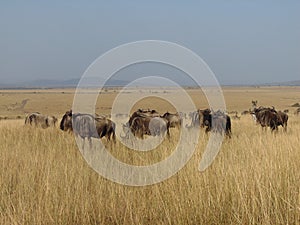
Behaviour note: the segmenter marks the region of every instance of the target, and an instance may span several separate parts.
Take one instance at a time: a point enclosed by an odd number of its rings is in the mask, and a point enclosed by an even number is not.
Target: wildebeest
[[[251,101],[252,105],[252,109],[254,110],[257,106],[258,102],[257,100],[253,100]]]
[[[177,113],[174,114],[168,112],[164,113],[161,117],[166,119],[167,120],[168,120],[170,127],[171,128],[175,128],[173,127],[179,128],[181,127],[182,121],[182,120],[179,114]]]
[[[279,111],[277,113],[278,118],[278,122],[277,125],[279,126],[281,125],[283,127],[284,131],[288,131],[287,130],[288,117],[287,113]]]
[[[241,117],[237,115],[239,114],[236,112],[236,113],[233,117],[232,115],[232,119],[239,120],[240,120]]]
[[[225,113],[220,111],[208,113],[210,112],[206,111],[203,115],[203,123],[205,127],[206,125],[206,132],[212,131],[215,132],[223,134],[225,133],[230,139],[232,133],[231,126],[231,120],[230,116],[225,114]]]
[[[155,136],[162,136],[166,133],[169,137],[169,127],[168,122],[166,119],[158,117],[135,117],[132,121],[131,125],[124,125],[124,130],[126,134],[127,137],[128,135],[129,130],[125,130],[129,128],[133,135],[136,137],[143,139],[144,135]]]
[[[205,109],[203,110],[198,110],[200,123],[199,122],[200,126],[200,127],[204,127],[206,126],[207,128],[207,130],[208,132],[211,126],[211,119],[212,121],[211,113],[212,113],[210,109]]]
[[[197,110],[198,111],[191,112],[189,113],[189,117],[191,121],[191,124],[188,126],[186,126],[190,128],[195,127],[199,127],[200,125],[199,111]]]
[[[71,131],[73,130],[72,123],[72,110],[70,110],[68,111],[64,114],[62,119],[60,123],[60,129],[64,131]]]
[[[192,127],[204,127],[204,123],[205,121],[204,117],[210,114],[211,112],[211,110],[210,109],[206,109],[202,110],[198,109],[199,110],[190,113],[189,115],[191,119],[191,123],[189,127],[191,128]]]
[[[115,134],[115,123],[109,119],[105,117],[97,116],[96,117],[92,115],[88,114],[77,113],[73,114],[71,109],[65,113],[61,121],[60,125],[60,129],[64,131],[73,131],[75,135],[79,136],[84,139],[84,138],[88,138],[88,140],[91,140],[91,138],[101,138],[105,136],[109,142],[112,138],[114,142],[116,141]]]
[[[161,115],[155,110],[146,109],[148,110],[140,109],[136,110],[138,111],[132,112],[134,113],[130,116],[129,120],[129,124],[131,124],[133,119],[136,117],[158,117]]]
[[[33,125],[36,127],[40,127],[45,129],[46,128],[51,127],[55,127],[56,126],[57,118],[53,116],[44,115],[38,112],[34,112],[27,115],[25,119],[25,124],[28,125]]]
[[[168,120],[164,118],[161,118],[158,112],[154,110],[142,110],[140,109],[135,112],[132,115],[127,123],[123,125],[123,130],[125,134],[126,135],[122,138],[128,138],[129,136],[129,132],[132,132],[133,135],[139,138],[144,138],[144,135],[157,136],[163,136],[165,133],[169,137],[170,134],[169,131],[170,124]]]
[[[244,110],[241,114],[241,115],[245,115],[250,114],[250,111],[252,110]]]
[[[266,127],[270,127],[271,131],[278,130],[278,126],[280,126],[281,125],[284,129],[285,132],[287,129],[288,116],[286,113],[279,111],[278,113],[273,106],[272,108],[258,107],[260,108],[255,108],[253,112],[251,114],[255,116],[257,120],[257,123],[261,125],[263,128]]]
[[[205,132],[207,133],[210,131],[221,133],[225,133],[228,137],[231,137],[231,118],[226,114],[220,111],[214,112],[213,112],[209,109],[206,109],[202,110],[198,110],[189,114],[192,116],[192,122],[189,128],[194,127],[200,127],[204,128],[205,126]]]
[[[255,110],[251,113],[254,117],[255,116],[257,123],[261,125],[263,127],[270,127],[271,131],[277,130],[278,128],[278,124],[277,126],[278,120],[277,113],[273,111],[268,108],[256,108],[258,109],[253,109]]]
[[[299,108],[295,111],[295,115],[299,115],[300,113],[300,108]]]

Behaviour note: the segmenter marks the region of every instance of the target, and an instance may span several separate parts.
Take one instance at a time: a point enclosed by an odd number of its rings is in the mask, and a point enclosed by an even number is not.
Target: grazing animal
[[[172,114],[168,112],[167,112],[161,116],[161,117],[166,119],[169,123],[170,124],[170,128],[180,128],[182,123],[182,119],[178,113]]]
[[[189,127],[188,125],[189,128],[194,127],[199,127],[200,125],[200,117],[198,109],[197,111],[191,112],[189,114],[189,118],[191,119],[191,123]]]
[[[206,109],[202,110],[198,110],[199,112],[200,123],[200,127],[204,128],[206,125],[206,131],[209,131],[211,127],[212,116],[211,112],[212,113],[210,109]]]
[[[299,108],[295,111],[295,115],[299,115],[300,113],[300,108]]]
[[[198,109],[199,110],[190,113],[189,115],[191,119],[191,125],[189,126],[190,128],[193,127],[203,127],[205,126],[204,122],[205,124],[205,120],[204,118],[211,113],[211,110],[210,109],[206,109],[202,110]]]
[[[263,128],[266,127],[270,127],[271,131],[278,130],[278,126],[280,126],[281,125],[284,129],[285,132],[287,129],[288,116],[286,113],[279,111],[278,113],[273,106],[272,108],[258,107],[260,108],[255,108],[253,112],[252,113],[256,118],[257,119],[257,123],[261,125]]]
[[[252,109],[256,108],[258,103],[258,101],[256,100],[252,100],[251,104],[252,102]]]
[[[152,110],[148,109],[149,110],[138,109],[138,110],[134,112],[131,116],[129,120],[129,125],[131,125],[132,121],[135,117],[159,117],[160,115],[156,110]]]
[[[60,125],[60,129],[64,131],[74,131],[74,134],[81,137],[82,139],[87,138],[91,143],[91,138],[101,138],[105,136],[109,142],[112,138],[114,142],[116,142],[115,133],[115,123],[109,119],[108,118],[99,116],[95,117],[89,114],[85,114],[77,113],[73,114],[71,109],[65,113],[61,121]]]
[[[69,132],[73,131],[72,122],[72,110],[70,110],[66,112],[63,117],[60,123],[60,129],[64,131],[69,131]]]
[[[144,135],[157,136],[162,136],[167,133],[168,138],[170,134],[169,132],[170,124],[170,123],[166,118],[162,118],[156,110],[142,110],[140,109],[135,112],[132,115],[127,123],[123,125],[123,130],[125,134],[124,138],[128,138],[129,136],[129,131],[131,131],[134,136],[140,138],[144,139]]]
[[[130,126],[128,122],[127,124],[123,125],[123,130],[125,134],[125,136],[121,138],[128,138],[129,136],[129,131],[133,132],[132,133],[135,137],[143,139],[145,134],[146,135],[153,136],[158,136],[162,137],[163,135],[167,134],[168,138],[170,136],[169,129],[169,123],[166,119],[158,117],[135,117],[132,121]]]
[[[272,112],[271,110],[267,109],[266,110],[262,110],[257,113],[255,113],[258,123],[263,127],[270,127],[271,131],[278,130],[278,118],[276,114],[276,112]]]
[[[211,131],[223,134],[225,133],[230,139],[231,137],[232,132],[231,127],[231,118],[223,112],[219,111],[215,112],[211,112],[210,110],[205,110],[201,113],[203,113],[203,124],[206,128],[205,131],[207,134],[210,130]]]
[[[277,124],[278,126],[282,126],[285,132],[286,130],[287,132],[288,118],[289,118],[287,114],[287,113],[279,111],[277,113],[278,118],[278,122]]]
[[[217,113],[212,113],[211,119],[212,118],[211,125],[211,129],[214,133],[215,132],[223,134],[225,133],[230,139],[231,137],[231,120],[230,116],[220,111],[215,112]]]
[[[56,126],[57,118],[53,116],[44,115],[38,112],[34,112],[27,115],[25,119],[25,124],[28,125],[32,125],[32,126],[44,128],[44,129],[50,127],[54,127]]]
[[[250,114],[250,111],[252,110],[245,110],[240,114],[242,115],[246,115]]]
[[[112,120],[105,118],[101,117],[97,117],[95,118],[96,122],[96,126],[97,132],[100,138],[104,137],[105,136],[109,142],[112,139],[115,143],[116,141],[115,130],[116,126],[114,122]]]
[[[231,118],[233,119],[240,120],[241,117],[237,115],[239,114],[236,112],[236,114]]]

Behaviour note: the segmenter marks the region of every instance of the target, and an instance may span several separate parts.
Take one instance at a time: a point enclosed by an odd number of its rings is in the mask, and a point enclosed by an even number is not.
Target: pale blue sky
[[[226,84],[249,84],[279,81],[300,80],[300,1],[229,0],[191,1],[141,1],[135,0],[117,1],[25,1],[4,0],[0,1],[0,73],[1,83],[21,82],[25,80],[46,79],[64,79],[79,78],[85,70],[96,58],[110,49],[124,43],[147,39],[156,39],[174,42],[191,49],[204,59],[214,72],[221,83]]]

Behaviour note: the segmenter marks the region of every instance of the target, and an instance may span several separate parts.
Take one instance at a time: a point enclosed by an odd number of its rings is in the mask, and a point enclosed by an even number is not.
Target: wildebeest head
[[[66,112],[63,117],[60,123],[60,129],[64,131],[69,131],[67,130],[71,131],[73,130],[72,123],[72,110],[70,110]]]
[[[210,109],[203,109],[205,110],[200,110],[201,113],[200,116],[201,114],[200,118],[201,116],[200,121],[200,126],[202,127],[207,126],[207,128],[209,128],[210,130],[212,118],[211,111]]]

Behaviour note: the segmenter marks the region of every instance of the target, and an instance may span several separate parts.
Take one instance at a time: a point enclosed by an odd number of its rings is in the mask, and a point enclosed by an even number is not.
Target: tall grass
[[[198,168],[201,157],[206,145],[208,137],[202,132],[198,146],[192,158],[184,168],[171,178],[161,183],[144,187],[131,187],[114,183],[100,176],[89,167],[78,150],[73,136],[58,129],[35,129],[23,126],[23,121],[0,121],[0,224],[300,224],[300,134],[300,117],[292,117],[289,122],[288,133],[283,133],[280,128],[279,133],[264,132],[252,122],[250,117],[246,116],[238,121],[233,121],[233,137],[225,140],[221,150],[213,164],[204,172],[199,172]],[[135,164],[144,164],[148,162],[155,162],[169,155],[178,137],[173,135],[170,142],[166,141],[155,151],[144,153],[132,152],[117,142],[116,146],[111,146],[111,153],[122,160]]]

